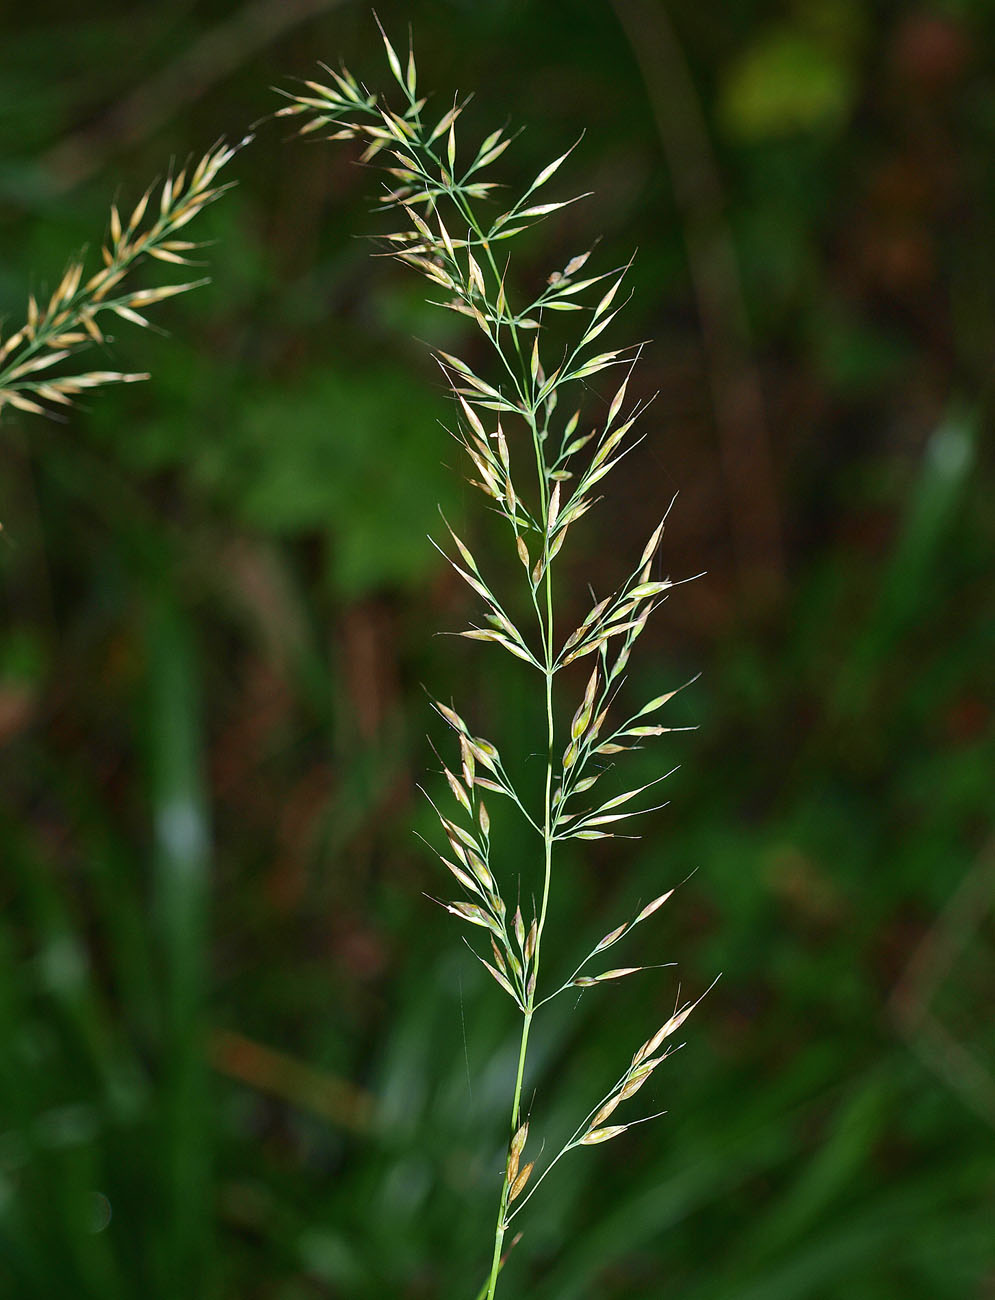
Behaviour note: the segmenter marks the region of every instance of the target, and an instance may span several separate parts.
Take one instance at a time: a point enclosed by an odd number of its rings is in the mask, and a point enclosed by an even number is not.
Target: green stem
[[[505,1222],[510,1188],[506,1165],[506,1170],[500,1198],[491,1268],[486,1288],[486,1300],[493,1300],[501,1265],[501,1254],[507,1226]],[[525,1015],[522,1032],[511,1121],[511,1131],[512,1137],[520,1125],[520,1106],[527,1047],[533,1012],[529,1009]]]
[[[546,627],[546,672],[547,762],[544,801],[543,837],[544,841],[544,874],[543,893],[531,973],[531,990],[528,994],[521,1038],[510,1130],[512,1139],[521,1124],[521,1098],[529,1035],[534,1014],[542,934],[547,914],[550,889],[553,835],[551,802],[554,740],[554,718],[552,701],[553,661],[553,610],[550,571],[547,557],[545,581]],[[490,1274],[485,1294],[486,1300],[493,1300],[501,1267],[501,1256],[507,1225],[506,1220],[510,1187],[506,1165],[499,1204]]]

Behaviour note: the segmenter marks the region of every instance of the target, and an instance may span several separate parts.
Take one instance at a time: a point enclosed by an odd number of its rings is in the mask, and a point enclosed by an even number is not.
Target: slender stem
[[[511,1119],[511,1137],[517,1132],[521,1122],[521,1096],[529,1035],[534,1014],[542,937],[548,909],[551,877],[553,833],[552,795],[553,752],[555,739],[552,686],[555,670],[553,644],[553,600],[548,548],[548,527],[544,546],[546,557],[544,592],[545,614],[544,636],[546,661],[545,674],[545,692],[547,731],[547,755],[543,819],[544,869],[543,892],[530,978],[531,987],[527,994]],[[510,1186],[506,1167],[499,1204],[490,1276],[486,1292],[486,1300],[493,1300],[501,1265],[501,1254],[507,1226],[507,1215]],[[544,507],[542,512],[545,518],[548,510],[544,457],[534,420],[533,428]]]
[[[547,912],[550,886],[552,846],[551,819],[552,750],[553,742],[552,672],[547,670],[546,681],[547,724],[549,741],[545,794],[544,841],[544,877],[543,896],[532,969],[533,978],[538,973],[541,936]],[[535,1008],[535,982],[528,996],[522,1031],[510,1127],[512,1138],[521,1124],[521,1096],[529,1035]],[[501,1264],[501,1253],[507,1226],[506,1220],[510,1185],[506,1168],[500,1198],[490,1276],[486,1293],[486,1300],[493,1300]],[[551,624],[551,607],[547,613]]]
[[[507,1228],[506,1217],[510,1187],[506,1168],[499,1204],[491,1269],[486,1291],[486,1300],[493,1300],[501,1265],[501,1254],[505,1235]],[[511,1119],[511,1132],[513,1136],[520,1125],[520,1105],[528,1040],[533,1014],[532,1010],[527,1010],[524,1017]]]

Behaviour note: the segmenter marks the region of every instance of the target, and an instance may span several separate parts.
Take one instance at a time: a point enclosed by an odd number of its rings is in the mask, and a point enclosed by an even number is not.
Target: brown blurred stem
[[[267,1093],[302,1109],[308,1110],[346,1129],[361,1132],[367,1130],[372,1119],[373,1101],[371,1096],[355,1085],[233,1031],[218,1029],[213,1032],[210,1045],[211,1062],[217,1071],[258,1091]]]
[[[253,0],[230,17],[208,30],[173,62],[149,78],[93,122],[58,142],[42,160],[42,166],[50,175],[56,189],[62,193],[87,179],[100,169],[108,152],[139,142],[173,118],[184,107],[197,101],[251,56],[291,28],[340,4],[344,0]]]
[[[669,170],[675,200],[683,222],[689,269],[697,304],[708,367],[731,528],[742,593],[750,602],[775,603],[784,587],[784,567],[776,483],[759,373],[751,357],[746,305],[732,237],[726,218],[722,184],[701,105],[684,53],[662,0],[612,0],[614,11],[627,36],[644,82]]]

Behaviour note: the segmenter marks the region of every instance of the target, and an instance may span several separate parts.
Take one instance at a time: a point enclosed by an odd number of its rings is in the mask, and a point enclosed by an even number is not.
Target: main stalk
[[[524,1014],[509,1134],[513,1138],[521,1124],[521,1099],[529,1035],[534,1014],[542,938],[549,901],[553,836],[552,787],[554,736],[554,719],[552,699],[552,685],[554,673],[553,634],[553,610],[550,565],[548,559],[548,531],[547,527],[547,559],[544,584],[545,612],[544,642],[546,655],[545,688],[547,731],[547,760],[544,793],[543,825],[544,863],[543,891],[533,960],[531,989]],[[486,1300],[494,1300],[501,1263],[502,1249],[507,1228],[506,1219],[509,1201],[510,1185],[507,1163],[500,1197],[490,1275],[483,1295]],[[540,480],[545,498],[545,477],[541,460],[541,450],[537,444],[537,453],[540,458]],[[544,517],[548,510],[548,502],[544,500]]]

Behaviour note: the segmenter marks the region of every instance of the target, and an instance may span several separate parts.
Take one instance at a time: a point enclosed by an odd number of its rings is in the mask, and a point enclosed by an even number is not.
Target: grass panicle
[[[382,32],[391,73],[399,88],[399,108],[363,87],[348,70],[325,69],[328,81],[308,81],[279,114],[301,120],[300,133],[362,144],[361,161],[383,161],[387,178],[379,203],[397,219],[385,239],[390,254],[425,277],[439,306],[470,318],[489,342],[494,367],[482,375],[456,354],[436,354],[453,396],[449,432],[465,448],[472,483],[504,522],[532,613],[520,627],[467,544],[447,525],[450,541],[438,548],[482,604],[482,617],[459,634],[509,653],[531,672],[545,711],[545,771],[541,804],[530,808],[508,773],[497,746],[441,700],[434,707],[452,731],[454,759],[443,769],[454,807],[436,809],[447,848],[438,855],[463,895],[442,905],[481,938],[476,957],[523,1017],[511,1106],[509,1147],[500,1187],[491,1261],[479,1298],[493,1300],[502,1266],[507,1230],[551,1169],[569,1151],[613,1140],[650,1115],[633,1120],[616,1117],[675,1049],[673,1039],[697,1002],[684,1003],[636,1052],[616,1083],[579,1124],[570,1140],[540,1170],[526,1152],[533,1120],[523,1114],[522,1095],[530,1035],[537,1012],[560,994],[629,977],[644,966],[598,967],[596,960],[662,907],[674,891],[668,889],[599,941],[564,984],[542,996],[541,961],[554,892],[554,845],[611,838],[629,818],[662,806],[645,801],[646,784],[600,800],[595,785],[616,757],[674,728],[658,721],[677,690],[661,693],[621,722],[611,721],[629,655],[648,621],[677,583],[655,575],[666,512],[625,581],[564,636],[556,627],[552,571],[570,530],[599,500],[595,490],[638,440],[631,433],[646,404],[627,398],[629,379],[640,349],[601,342],[624,304],[625,267],[591,273],[588,250],[569,259],[534,296],[518,302],[508,284],[508,247],[514,238],[575,200],[548,199],[548,187],[573,149],[544,166],[511,206],[485,216],[497,187],[490,170],[512,139],[502,128],[471,144],[462,133],[463,100],[438,115],[420,95],[414,54],[401,57]],[[518,881],[493,851],[488,804],[493,797],[508,798],[537,836],[537,878]],[[593,428],[581,418],[589,380],[617,376],[606,414]],[[558,675],[579,660],[587,660],[586,682],[571,711],[560,716]],[[576,313],[579,325],[562,351],[546,345],[547,323],[562,313]],[[507,898],[537,898],[529,917]]]
[[[52,414],[57,408],[69,406],[85,391],[113,383],[125,383],[146,379],[149,375],[105,370],[75,370],[61,364],[75,359],[87,346],[106,344],[108,316],[148,328],[147,309],[159,302],[208,283],[205,278],[147,288],[125,287],[129,276],[147,257],[172,266],[196,266],[190,255],[201,246],[178,235],[196,216],[234,184],[219,182],[219,173],[251,136],[236,146],[218,143],[196,163],[168,176],[159,187],[150,185],[125,220],[115,203],[111,206],[106,239],[101,248],[101,268],[87,276],[83,254],[71,259],[59,283],[47,299],[29,295],[25,322],[5,339],[0,334],[0,413],[6,405],[31,414]]]

